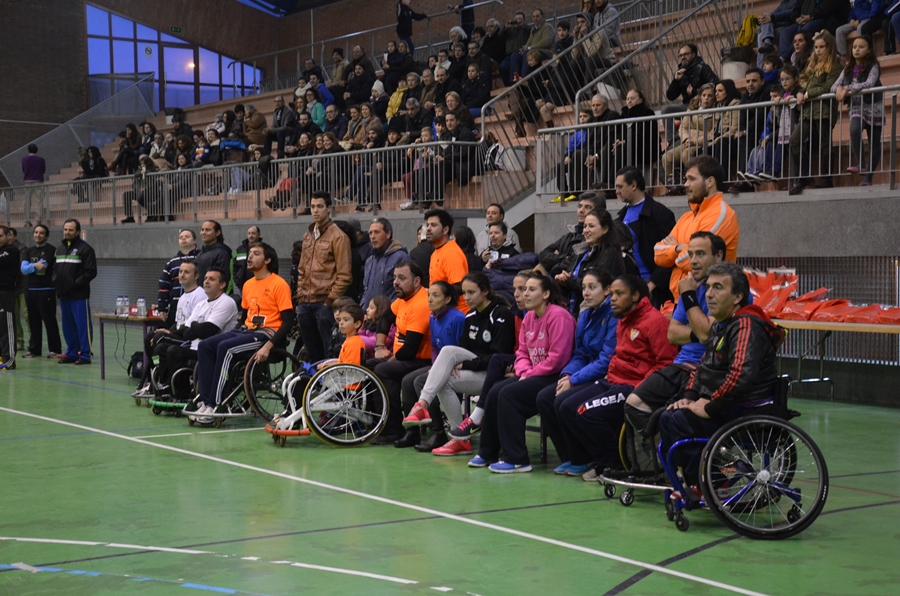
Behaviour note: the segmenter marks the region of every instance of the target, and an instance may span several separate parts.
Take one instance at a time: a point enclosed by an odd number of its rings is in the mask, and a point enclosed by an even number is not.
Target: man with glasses
[[[324,133],[332,132],[339,141],[345,137],[348,129],[349,121],[346,117],[341,114],[337,106],[331,105],[326,108],[325,113],[326,120]]]
[[[434,105],[440,105],[445,104],[446,95],[451,92],[461,93],[461,86],[460,82],[450,78],[448,70],[442,67],[438,67],[435,72],[437,84],[434,96]]]
[[[708,83],[715,84],[719,82],[719,78],[712,69],[699,57],[697,45],[690,43],[681,47],[678,54],[679,62],[679,68],[675,73],[674,77],[666,92],[666,96],[669,101],[674,101],[680,97],[682,104],[687,105],[703,85]]]
[[[280,160],[285,157],[285,151],[286,141],[292,134],[297,124],[297,117],[293,110],[286,106],[283,96],[279,96],[275,98],[275,109],[272,120],[272,126],[263,130],[264,138],[262,155],[270,155],[273,141],[277,140],[277,156]]]

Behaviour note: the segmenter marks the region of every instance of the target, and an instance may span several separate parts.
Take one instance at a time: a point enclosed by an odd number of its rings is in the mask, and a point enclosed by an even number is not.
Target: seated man
[[[758,306],[749,304],[750,291],[748,278],[740,266],[730,262],[720,262],[708,270],[706,299],[709,313],[716,321],[710,328],[706,352],[685,389],[683,398],[670,405],[660,418],[659,426],[664,452],[682,438],[708,437],[727,423],[744,414],[746,405],[773,397],[778,381],[777,350],[785,335]],[[687,447],[677,451],[674,463],[682,468],[686,486],[692,486],[685,498],[695,499],[699,498],[698,480],[700,449]]]
[[[144,353],[149,356],[154,354],[161,338],[180,330],[194,310],[205,298],[205,294],[198,286],[198,268],[195,260],[184,260],[179,266],[177,277],[180,288],[180,296],[175,304],[172,326],[152,330],[144,337]],[[152,358],[150,367],[145,370],[137,389],[131,396],[138,397],[149,397],[153,395],[150,387],[149,378],[150,368],[158,363],[158,359]]]
[[[157,334],[157,341],[153,351],[153,360],[158,367],[159,388],[164,394],[171,384],[171,374],[183,367],[191,360],[197,360],[197,350],[201,340],[230,331],[236,327],[237,323],[238,310],[234,300],[225,293],[227,276],[222,270],[210,269],[206,274],[203,285],[203,292],[198,292],[207,299],[196,302],[189,316],[180,327],[160,330]]]
[[[378,445],[389,445],[398,439],[402,430],[401,383],[404,377],[411,372],[431,366],[430,314],[427,289],[422,285],[423,271],[415,262],[407,260],[397,264],[394,269],[394,288],[397,298],[379,320],[377,328],[375,358],[368,361],[366,365],[380,378],[388,394],[390,413],[383,432],[372,444]],[[385,344],[391,325],[396,325],[396,335],[393,347],[393,354],[387,350]]]
[[[211,424],[213,414],[220,403],[229,370],[236,358],[245,358],[253,352],[252,360],[265,363],[273,347],[287,345],[287,336],[295,321],[289,286],[278,274],[278,259],[276,251],[266,243],[252,243],[249,248],[247,259],[247,269],[255,275],[243,285],[241,308],[247,314],[242,329],[216,335],[200,342],[198,349],[196,422]]]
[[[724,260],[726,245],[722,238],[709,232],[696,232],[691,237],[688,247],[692,272],[679,282],[680,297],[668,327],[668,340],[673,344],[681,346],[678,354],[672,364],[652,374],[633,390],[626,400],[626,416],[638,433],[644,431],[651,412],[664,407],[674,396],[682,397],[683,392],[705,351],[704,342],[708,339],[710,326],[716,321],[709,314],[706,299],[708,270],[714,265]]]

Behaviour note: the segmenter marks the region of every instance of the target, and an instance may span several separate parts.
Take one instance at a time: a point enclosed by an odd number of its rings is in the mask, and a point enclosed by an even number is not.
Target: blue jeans
[[[90,361],[92,356],[92,324],[89,300],[85,299],[59,299],[62,328],[67,347],[65,351],[66,358],[86,360]]]
[[[297,319],[304,345],[307,351],[308,361],[317,362],[325,359],[331,349],[331,343],[332,331],[335,326],[334,315],[332,309],[323,303],[300,303],[297,309]]]

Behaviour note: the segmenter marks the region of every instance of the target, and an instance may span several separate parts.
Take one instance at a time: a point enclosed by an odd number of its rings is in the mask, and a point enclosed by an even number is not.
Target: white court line
[[[264,427],[255,427],[251,428],[231,429],[222,430],[204,431],[195,432],[175,433],[132,437],[136,439],[150,439],[199,435],[212,434],[231,433],[235,432],[258,431],[263,430]]]
[[[496,531],[515,536],[592,555],[659,573],[699,583],[746,596],[765,596],[764,594],[693,575],[598,550],[465,517],[332,485],[208,455],[123,435],[70,422],[3,407],[0,407],[0,411],[58,424],[181,454],[305,484],[373,501]]]

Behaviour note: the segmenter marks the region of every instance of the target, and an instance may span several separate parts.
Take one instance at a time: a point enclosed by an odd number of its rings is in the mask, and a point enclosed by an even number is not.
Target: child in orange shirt
[[[361,366],[365,357],[366,348],[363,340],[359,335],[365,316],[363,309],[354,303],[340,307],[337,311],[338,328],[345,338],[338,358],[320,362],[316,368],[320,370],[327,366],[340,363],[345,364],[353,364]]]

